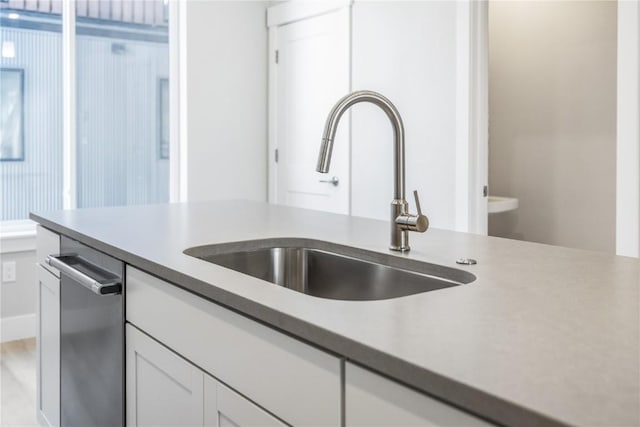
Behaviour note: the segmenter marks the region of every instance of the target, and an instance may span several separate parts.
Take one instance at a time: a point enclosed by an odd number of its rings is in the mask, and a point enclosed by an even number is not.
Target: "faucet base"
[[[389,246],[389,249],[393,251],[402,252],[409,252],[410,250],[410,246],[400,247],[393,246]]]
[[[408,210],[408,203],[402,199],[394,199],[391,203],[391,215],[392,221],[391,220],[390,243],[389,249],[394,251],[407,252],[410,250],[409,241],[409,236],[408,231],[404,229],[401,225],[397,223],[396,219],[401,216],[407,214]]]

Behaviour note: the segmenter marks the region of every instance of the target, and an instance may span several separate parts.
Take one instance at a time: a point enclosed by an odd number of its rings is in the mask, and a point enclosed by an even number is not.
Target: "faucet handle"
[[[417,210],[417,215],[409,215],[414,219],[409,223],[412,223],[409,228],[410,231],[424,232],[428,229],[429,225],[429,221],[427,216],[423,215],[419,199],[418,191],[414,190],[413,192]]]
[[[418,215],[421,216],[422,216],[422,212],[420,203],[419,198],[418,192],[419,191],[415,190],[413,192],[416,206]]]
[[[423,215],[420,204],[417,189],[414,193],[414,196],[418,213],[417,215],[406,213],[400,215],[395,219],[395,223],[403,230],[413,231],[420,232],[424,232],[428,229],[429,225],[429,221],[426,215]]]

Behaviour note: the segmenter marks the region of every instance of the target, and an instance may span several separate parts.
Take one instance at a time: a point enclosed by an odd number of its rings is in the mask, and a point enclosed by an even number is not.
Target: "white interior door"
[[[271,94],[277,98],[271,105],[270,114],[276,114],[269,120],[275,131],[271,133],[278,154],[271,159],[275,172],[275,196],[272,200],[279,204],[349,214],[350,180],[350,132],[349,117],[346,113],[338,128],[332,158],[331,168],[328,174],[319,174],[315,170],[325,120],[332,106],[350,90],[349,66],[350,62],[349,8],[345,7],[336,11],[277,26],[271,40],[275,45],[274,71],[275,87]]]

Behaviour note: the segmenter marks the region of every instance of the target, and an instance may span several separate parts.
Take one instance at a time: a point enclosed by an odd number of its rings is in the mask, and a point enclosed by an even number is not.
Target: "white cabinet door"
[[[286,425],[245,398],[220,383],[163,345],[148,336],[130,324],[126,325],[127,357],[127,426],[210,426],[221,427],[228,426],[241,427],[258,426],[263,427],[274,426],[281,427]]]
[[[345,370],[345,395],[346,409],[345,416],[346,426],[445,426],[449,427],[478,426],[490,426],[490,424],[465,412],[441,402],[381,376],[347,362]]]
[[[126,338],[126,386],[127,426],[203,426],[203,372],[170,350],[130,325],[125,328]]]
[[[271,49],[277,51],[277,63],[271,63],[272,83],[271,94],[274,98],[270,108],[271,140],[278,152],[278,158],[271,157],[270,167],[275,169],[275,188],[276,198],[272,202],[306,208],[348,214],[350,185],[349,158],[350,147],[349,132],[349,113],[343,116],[336,135],[330,171],[325,176],[315,172],[316,164],[326,118],[334,104],[350,91],[349,64],[350,17],[349,8],[345,7],[336,11],[277,26],[272,31],[274,44]],[[334,175],[337,179],[334,183],[320,181],[330,181]]]
[[[38,285],[37,290],[37,380],[37,417],[40,424],[44,426],[59,426],[60,422],[60,280],[40,265],[37,265],[37,272]]]
[[[204,383],[204,422],[206,427],[283,427],[287,425],[285,424],[248,400],[209,376],[205,374]]]

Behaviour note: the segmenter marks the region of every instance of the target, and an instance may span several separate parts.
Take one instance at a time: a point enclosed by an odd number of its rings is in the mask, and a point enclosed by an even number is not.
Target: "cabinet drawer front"
[[[188,292],[127,265],[126,282],[126,319],[184,357],[292,425],[340,425],[341,401],[340,359]]]
[[[346,406],[345,421],[348,426],[421,426],[474,427],[478,426],[490,427],[490,424],[474,416],[379,375],[350,363],[346,363],[345,372],[345,398]]]
[[[60,235],[50,231],[39,225],[37,227],[37,263],[38,263],[57,277],[61,277],[58,270],[48,265],[46,261],[47,256],[54,254],[59,254],[60,250]]]

